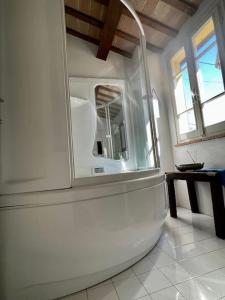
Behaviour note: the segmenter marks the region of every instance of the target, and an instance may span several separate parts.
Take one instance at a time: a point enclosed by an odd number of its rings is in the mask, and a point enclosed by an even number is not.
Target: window
[[[193,107],[192,94],[189,77],[187,65],[186,56],[184,48],[183,48],[171,59],[171,65],[173,73],[174,92],[175,96],[176,110],[179,133],[183,134],[197,130],[196,129],[196,124],[194,111]]]
[[[217,41],[213,20],[211,17],[198,31],[194,36],[192,40],[193,43],[197,78],[199,93],[205,127],[212,125],[225,121],[225,105],[224,84],[221,67],[220,57],[219,57]]]
[[[186,42],[186,46],[180,49],[172,58],[170,62],[172,71],[175,102],[177,124],[179,140],[183,140],[224,130],[225,132],[225,102],[224,81],[219,51],[219,47],[217,41],[217,37],[213,18],[211,17],[194,34],[191,40]],[[186,55],[186,50],[189,54],[187,59]]]

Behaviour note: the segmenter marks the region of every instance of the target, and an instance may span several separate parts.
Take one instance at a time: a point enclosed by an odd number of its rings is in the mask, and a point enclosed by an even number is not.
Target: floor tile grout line
[[[138,276],[148,273],[149,273],[149,271],[147,272],[141,273],[137,275],[135,273],[135,275],[137,279],[144,288],[147,293],[147,295],[151,295],[145,287],[141,280],[140,280]],[[157,267],[155,266],[153,267],[157,269]]]
[[[150,295],[161,291],[166,289],[170,287],[175,287],[177,290],[176,285],[184,283],[194,279],[198,279],[200,277],[204,275],[206,275],[221,269],[225,268],[225,266],[221,267],[211,271],[204,273],[203,274],[194,276],[189,273],[191,276],[192,277],[188,279],[178,283],[175,283],[175,284],[170,281],[160,270],[157,266],[153,266],[171,283],[171,286],[164,288],[160,289],[156,292],[152,293],[149,293],[147,290],[148,295]],[[138,275],[142,275],[148,273],[150,272],[146,272]],[[134,274],[138,279],[139,281],[139,279],[136,274]],[[180,292],[179,289],[178,292]],[[223,296],[221,297],[224,297],[225,295]],[[141,284],[143,285],[142,282]],[[215,293],[214,294],[217,296]]]
[[[172,248],[175,249],[180,247],[183,247],[188,245],[192,245],[200,243],[204,241],[211,240],[215,238],[213,237],[208,239],[207,239],[196,242],[190,243],[188,244],[178,245],[175,247]],[[221,246],[221,248],[215,249],[214,250],[210,250],[209,252],[214,251],[225,248],[225,244],[224,246]],[[159,248],[163,251],[166,251],[162,248]],[[205,249],[206,251],[208,250],[206,249]],[[200,246],[201,248],[201,245]]]
[[[204,252],[195,256],[186,258],[180,260],[176,260],[176,262],[178,262],[193,258],[198,257],[202,255],[214,252],[220,250],[225,249],[225,246],[214,250],[211,250],[209,251],[205,249],[208,252]],[[184,245],[180,245],[176,247],[174,247],[174,249],[180,247],[193,244],[193,245],[199,242],[202,242],[200,241],[199,241],[195,243],[186,244]],[[160,248],[162,252],[163,252],[169,256],[173,259],[175,258],[173,257],[163,249],[161,248]]]
[[[121,299],[119,296],[115,286],[114,283],[111,278],[107,279],[108,280],[112,281],[111,282],[107,284],[103,285],[99,287],[97,287],[97,286],[92,289],[96,289],[104,287],[109,285],[112,284],[114,290],[115,290],[118,300],[122,300]],[[90,289],[89,287],[87,290],[86,288],[87,300],[90,300],[88,294],[88,289]],[[99,284],[101,284],[100,282]]]
[[[178,261],[177,263],[181,265],[182,267],[181,263],[185,261],[189,261],[188,260],[196,258],[207,254],[212,254],[210,253],[216,252],[220,250],[221,250],[223,249],[219,249],[217,250],[205,253],[202,254],[197,256],[193,257]],[[222,267],[223,269],[225,266],[225,265]]]
[[[88,289],[85,289],[86,293],[86,296],[87,300],[89,300],[88,291]]]
[[[159,291],[149,294],[151,296],[160,292],[164,290],[168,289],[172,287],[176,289],[182,296],[184,299],[184,300],[188,300],[187,299],[177,288],[176,285],[172,285],[172,286],[165,288],[159,290]]]
[[[194,276],[193,279],[195,279],[209,274],[217,271],[225,268],[225,264],[224,266],[220,267],[208,272],[204,273],[203,274]]]
[[[198,275],[192,275],[188,272],[187,272],[191,277],[181,282],[175,283],[175,284],[171,282],[167,276],[161,271],[159,267],[155,265],[154,268],[158,270],[170,283],[171,285],[165,288],[160,289],[153,293],[149,293],[143,284],[138,277],[139,275],[143,275],[144,274],[149,273],[149,271],[142,273],[141,273],[137,275],[132,269],[133,274],[137,279],[148,295],[156,294],[157,293],[161,291],[171,287],[175,287],[181,295],[185,298],[183,294],[176,288],[176,284],[177,285],[193,280],[200,278],[202,276],[212,273],[221,269],[225,268],[225,266],[223,266],[214,270]],[[122,300],[119,296],[117,292],[116,288],[113,281],[112,280],[112,284],[116,292],[117,296],[120,299],[118,300]],[[130,277],[119,280],[117,281],[121,281],[125,279],[127,279]],[[136,299],[133,300],[138,300],[142,298],[136,298]],[[170,264],[163,267],[165,267],[171,265],[172,263]],[[89,300],[88,296],[88,292],[87,295],[87,299]],[[218,296],[214,293],[216,297]],[[163,268],[162,266],[161,268]],[[224,296],[221,297],[224,297],[225,295]],[[143,298],[145,297],[141,297]],[[176,264],[176,261],[175,262]]]
[[[167,279],[172,285],[175,285],[185,282],[194,278],[190,273],[185,270],[186,273],[189,273],[187,274],[191,276],[187,279],[183,280],[180,282],[174,283],[165,275],[164,274],[161,270],[161,272]]]
[[[158,266],[155,266],[158,271],[171,283],[171,286],[169,287],[175,287],[176,284],[172,283],[163,273]],[[158,292],[164,290],[162,289],[167,289],[165,288],[158,290]],[[163,267],[165,267],[171,265],[172,265],[172,263],[170,264]],[[186,281],[188,281],[187,279]],[[169,288],[168,286],[167,288]]]
[[[176,286],[180,284],[185,283],[191,280],[196,279],[198,278],[191,278],[189,279],[179,283],[173,284],[171,286],[164,288],[161,289],[153,293],[148,294],[149,296],[150,294],[150,296],[158,293],[169,288],[174,287],[185,299],[186,300],[187,300],[185,296],[183,295],[181,291],[178,290]],[[216,292],[211,291],[216,297],[218,296],[214,293]],[[202,282],[201,285],[203,285]],[[221,297],[224,297],[225,295],[223,296]]]
[[[182,229],[182,226],[179,230],[179,226],[177,229],[176,227],[176,231],[174,231],[175,227],[173,228],[174,227],[169,227],[167,226],[164,233],[168,233],[169,234],[171,233],[175,235],[181,235],[179,234],[187,235],[191,233],[195,233],[198,234],[203,233],[209,235],[213,234],[211,233],[213,232],[205,232],[205,230],[191,226],[190,225],[190,230],[189,228],[188,232],[180,232],[180,229]]]
[[[214,272],[225,268],[225,263],[224,266],[220,267],[208,272],[200,274],[201,275],[193,275],[189,273],[189,272],[185,270],[185,271],[192,277],[179,283],[174,284],[166,277],[169,281],[170,282],[172,283],[172,286],[186,282],[192,279],[196,279],[200,277]],[[158,265],[153,266],[161,272],[164,276],[165,277],[164,273],[160,270],[161,268],[166,267],[167,267],[173,264],[173,263],[170,263],[170,264],[160,267],[156,266]],[[225,248],[221,248],[216,250],[215,250],[196,256],[197,257],[210,253],[212,253],[223,249]],[[173,262],[179,264],[182,268],[182,266],[179,262],[184,261],[189,259],[185,259],[183,260],[179,261],[175,261]],[[170,258],[174,259],[173,257]],[[168,253],[167,255],[169,255]]]
[[[148,291],[140,280],[136,274],[135,275],[139,281],[144,287],[147,293],[147,294],[151,296],[151,294],[152,294],[154,293],[149,293]],[[159,270],[157,266],[153,266],[161,273],[159,274],[162,274],[168,281],[167,277],[165,277],[165,275],[161,272]],[[146,272],[144,273],[138,274],[141,275],[148,273],[150,272]],[[166,288],[163,288],[159,290],[156,292],[162,291],[160,290],[166,289]],[[168,288],[172,286],[172,285],[168,287],[167,288]],[[169,282],[172,284],[170,281]]]
[[[208,240],[214,237],[214,235],[208,235],[206,238],[206,236],[194,241],[188,242],[183,243],[185,244],[180,244],[176,245],[176,243],[174,248],[176,248],[182,246],[188,245],[190,244],[197,243],[201,242],[205,240]],[[179,243],[179,237],[182,240],[183,233],[181,237],[181,235],[175,235],[177,236],[171,235],[167,235],[174,239],[175,244],[177,240]],[[195,232],[194,234],[194,231],[187,233],[189,234],[191,233],[194,237]],[[163,238],[166,239],[168,238],[164,236]]]
[[[114,283],[112,279],[111,280],[113,287],[114,288],[116,293],[119,300],[121,300],[121,298],[120,298]]]
[[[214,250],[209,252],[205,252],[199,255],[183,259],[178,261],[178,260],[176,261],[175,259],[175,263],[177,263],[181,265],[182,266],[181,264],[182,262],[190,260],[201,256],[215,252],[220,250],[222,249],[217,249],[219,250]],[[171,265],[172,263],[169,264],[161,267],[159,268],[161,268]]]
[[[205,227],[205,225],[201,224],[195,224],[185,223],[185,220],[180,220],[180,223],[167,223],[165,224],[166,228],[166,230],[171,231],[172,231],[176,228],[178,233],[180,233],[180,231],[186,231],[187,229],[187,232],[182,232],[185,234],[187,234],[193,231],[194,230],[199,231],[203,231],[207,233],[211,233],[215,233],[215,230],[210,227]],[[207,232],[206,231],[207,229]]]
[[[188,300],[187,299],[183,293],[177,289],[176,285],[174,285],[174,288],[183,296],[184,300]]]
[[[145,287],[144,285],[138,277],[134,271],[133,270],[134,275],[137,279],[146,292],[147,294],[148,295],[149,295],[148,291]],[[154,248],[153,247],[153,249],[154,249]],[[144,273],[143,272],[143,274],[144,274]],[[141,274],[140,273],[140,275],[141,275]],[[143,298],[143,297],[142,296],[142,298]],[[138,300],[138,299],[137,298],[137,300]]]
[[[147,296],[149,296],[149,294],[144,285],[143,284],[136,275],[136,273],[132,270],[134,274],[133,274],[139,282],[146,292],[147,294],[145,296],[137,298],[131,299],[134,300],[140,300]],[[113,286],[116,291],[117,295],[119,300],[123,300],[119,297],[119,294],[118,294],[115,286],[113,280],[112,282]],[[125,278],[117,281],[120,281],[128,279],[130,277]]]
[[[176,284],[180,284],[178,283],[175,284],[171,282],[167,277],[160,269],[161,268],[169,266],[175,263],[178,263],[174,260],[175,259],[171,257],[174,261],[174,262],[164,266],[160,267],[159,267],[156,265],[154,263],[149,257],[149,259],[152,263],[154,265],[154,269],[155,267],[163,276],[164,277],[169,281],[171,285],[170,287],[173,286],[177,285]],[[188,273],[191,277],[191,278],[184,281],[183,282],[190,280],[192,277],[190,273],[188,271]],[[149,273],[150,272],[145,272],[143,273],[138,274],[140,275],[145,274],[145,273]],[[136,276],[138,279],[139,281],[138,275],[137,276],[135,272],[134,272]],[[161,290],[165,289],[167,288],[165,288],[158,290],[158,292]],[[157,243],[156,246],[157,248]],[[143,285],[142,282],[141,284]],[[149,295],[148,291],[147,292]]]
[[[193,244],[204,241],[210,239],[214,238],[213,237],[213,235],[211,238],[207,238],[209,237],[196,241],[197,242],[192,242],[178,245],[177,245],[173,248],[178,248],[179,247]]]

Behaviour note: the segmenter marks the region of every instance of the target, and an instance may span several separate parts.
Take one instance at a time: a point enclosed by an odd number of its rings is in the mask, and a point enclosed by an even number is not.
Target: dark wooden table
[[[195,182],[209,182],[211,191],[212,202],[214,218],[216,235],[221,239],[225,239],[225,211],[223,195],[223,190],[218,173],[216,172],[191,172],[176,172],[166,173],[166,179],[168,187],[168,191],[170,208],[170,214],[172,218],[177,218],[176,198],[175,193],[174,180],[184,180],[187,182],[187,186],[192,213],[199,213],[199,208],[198,203],[195,186]]]

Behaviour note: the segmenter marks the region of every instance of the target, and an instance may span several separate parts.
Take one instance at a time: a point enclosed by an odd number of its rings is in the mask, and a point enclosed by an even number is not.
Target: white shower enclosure
[[[124,59],[124,68],[125,78],[121,79],[88,78],[70,77],[69,81],[71,112],[72,133],[74,160],[74,178],[78,178],[94,176],[115,174],[152,169],[159,167],[159,157],[153,107],[150,81],[146,74],[148,74],[148,68],[145,57],[145,47],[137,46],[131,59]],[[120,122],[119,126],[123,128],[116,143],[123,144],[124,149],[116,159],[113,156],[113,139],[111,122],[115,115],[116,105],[114,108],[114,113],[109,114],[110,103],[114,103],[119,100],[114,97],[115,89],[120,90],[121,112],[123,116]],[[100,147],[102,154],[97,155],[92,150]],[[101,91],[100,96],[96,95],[96,90],[100,85]],[[104,108],[105,112],[105,116],[97,114]],[[145,45],[144,36],[140,36],[143,41],[139,43]],[[99,136],[100,124],[102,133],[101,137]]]
[[[63,1],[43,0],[36,2],[24,0],[21,2],[1,0],[0,39],[1,52],[0,59],[1,68],[0,89],[0,103],[1,121],[0,130],[1,140],[0,149],[1,159],[0,188],[2,194],[48,190],[71,187],[76,178],[91,177],[99,175],[105,175],[152,169],[159,167],[159,160],[150,81],[145,57],[146,53],[144,33],[140,24],[140,45],[136,49],[131,59],[124,59],[124,78],[118,79],[105,79],[103,73],[100,78],[68,78],[66,59],[66,46]],[[98,84],[113,85],[121,87],[124,122],[123,134],[126,138],[127,154],[116,160],[109,157],[100,157],[93,154],[96,140],[97,117],[96,113],[95,88]],[[77,106],[76,98],[85,100]],[[41,17],[37,14],[41,11]]]
[[[115,275],[132,265],[149,252],[159,239],[167,210],[164,181],[164,174],[160,173],[150,82],[145,56],[145,42],[143,28],[137,19],[140,29],[140,45],[135,50],[131,59],[124,59],[124,77],[118,79],[102,78],[68,78],[64,0],[0,0],[0,198],[0,300],[7,300],[45,300],[56,299],[94,285]],[[109,89],[109,93],[101,91]]]

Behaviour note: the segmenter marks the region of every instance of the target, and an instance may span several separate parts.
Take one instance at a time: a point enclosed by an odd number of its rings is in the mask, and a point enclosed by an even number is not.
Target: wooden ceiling
[[[102,105],[108,104],[113,101],[117,99],[121,99],[121,92],[120,88],[116,86],[106,85],[98,85],[95,89],[96,104],[101,106]]]
[[[67,33],[92,43],[98,46],[96,57],[100,59],[106,60],[108,55],[109,51],[113,51],[122,55],[130,58],[139,42],[138,31],[137,25],[130,13],[121,3],[119,0],[65,0],[65,6]],[[202,0],[130,0],[144,26],[147,42],[147,48],[154,52],[162,52],[170,40],[177,35],[181,27],[197,10]]]
[[[110,104],[109,112],[110,114],[110,118],[113,120],[120,112],[122,107],[121,100],[121,92],[120,88],[116,86],[106,85],[98,85],[95,89],[95,93],[97,112],[99,117],[103,118],[107,118],[106,117],[105,105]]]

